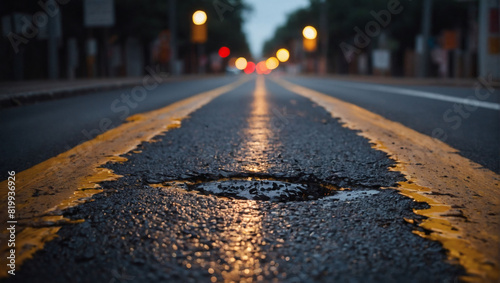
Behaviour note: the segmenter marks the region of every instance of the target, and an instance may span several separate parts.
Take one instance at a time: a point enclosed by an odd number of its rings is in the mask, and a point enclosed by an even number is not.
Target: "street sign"
[[[115,25],[114,0],[84,0],[84,25],[87,27],[107,27]]]
[[[390,54],[389,50],[381,49],[375,49],[377,50],[373,50],[373,65],[375,69],[384,70],[389,70],[390,66]]]

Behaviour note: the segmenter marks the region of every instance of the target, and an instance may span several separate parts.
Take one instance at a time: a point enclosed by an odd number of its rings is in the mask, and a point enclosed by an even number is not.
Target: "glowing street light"
[[[204,57],[205,49],[204,44],[208,41],[207,30],[207,24],[206,26],[207,18],[207,13],[201,10],[198,10],[193,13],[192,17],[191,32],[191,43],[198,44],[198,54],[197,59],[198,69],[198,73],[205,73],[205,64],[202,58]]]
[[[194,13],[192,17],[191,32],[191,42],[195,44],[204,44],[207,40],[207,24],[206,26],[207,18],[207,14],[203,11],[199,10],[195,12]]]
[[[277,59],[281,62],[285,62],[289,60],[290,54],[288,50],[284,48],[282,48],[278,50],[276,54]]]
[[[266,60],[266,66],[269,70],[273,70],[277,68],[279,66],[279,62],[277,58],[273,57],[270,57],[270,58]]]
[[[317,47],[317,31],[314,27],[310,26],[306,26],[303,30],[302,35],[303,33],[303,47],[306,52],[312,52],[316,51]]]
[[[247,66],[248,63],[246,59],[242,57],[239,57],[235,62],[235,64],[236,68],[240,70],[244,70]]]
[[[194,13],[192,17],[193,23],[196,25],[202,25],[206,23],[207,19],[207,14],[203,11],[199,10],[195,12]]]
[[[306,26],[303,30],[303,34],[304,38],[311,40],[316,39],[317,35],[317,31],[314,27],[310,26]]]

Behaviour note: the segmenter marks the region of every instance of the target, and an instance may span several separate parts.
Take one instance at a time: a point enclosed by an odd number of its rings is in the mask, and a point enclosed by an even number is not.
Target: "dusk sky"
[[[276,28],[285,22],[287,14],[299,8],[307,6],[309,2],[308,0],[254,0],[246,2],[253,6],[253,11],[246,20],[245,29],[252,53],[256,58],[260,58],[263,45],[266,40],[272,37]]]

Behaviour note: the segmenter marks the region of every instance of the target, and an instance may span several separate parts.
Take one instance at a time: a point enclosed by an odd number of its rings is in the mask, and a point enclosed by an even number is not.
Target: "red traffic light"
[[[218,51],[220,57],[225,58],[229,56],[230,54],[230,49],[227,47],[224,46],[219,49],[219,53]]]

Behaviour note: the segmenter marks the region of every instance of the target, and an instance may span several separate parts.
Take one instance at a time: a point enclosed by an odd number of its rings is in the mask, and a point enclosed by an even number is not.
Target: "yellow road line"
[[[127,122],[69,150],[45,161],[31,168],[16,174],[16,211],[20,226],[46,226],[39,228],[29,227],[21,231],[18,226],[16,241],[16,265],[19,267],[23,260],[30,257],[37,250],[42,248],[45,242],[55,237],[55,233],[59,230],[58,222],[67,222],[61,215],[60,210],[78,204],[82,198],[89,197],[101,191],[98,183],[105,181],[114,180],[120,177],[108,169],[99,167],[109,162],[122,162],[127,160],[120,156],[136,148],[140,143],[150,141],[161,133],[180,126],[180,121],[196,110],[202,107],[217,97],[232,90],[246,82],[250,78],[243,78],[234,83],[192,96],[160,109],[129,117]],[[7,181],[0,182],[0,196],[7,196]],[[1,197],[0,202],[0,207],[7,207],[6,197]],[[0,216],[0,223],[6,223],[7,215],[3,213]],[[6,243],[2,242],[2,251],[7,251]],[[4,262],[6,257],[2,256],[0,263],[5,266]],[[38,197],[32,197],[38,189]],[[2,273],[0,277],[7,275]]]
[[[420,226],[433,232],[428,235],[415,231],[416,234],[429,239],[440,241],[448,252],[450,259],[458,260],[470,275],[462,279],[473,281],[495,281],[499,280],[500,220],[500,176],[459,155],[457,150],[444,143],[357,106],[316,91],[296,85],[281,79],[273,80],[290,91],[308,98],[330,112],[333,117],[340,118],[347,128],[361,130],[360,135],[368,139],[375,144],[375,148],[385,152],[397,162],[397,167],[391,169],[403,173],[409,181],[400,183],[397,188],[402,194],[412,198],[416,201],[424,201],[430,205],[431,209],[416,210],[415,213],[428,217]]]
[[[267,159],[266,151],[270,151],[273,149],[270,140],[273,136],[273,132],[270,128],[270,119],[271,115],[268,102],[266,98],[267,94],[264,77],[260,74],[256,80],[254,93],[253,94],[253,101],[251,105],[252,110],[247,120],[248,126],[244,130],[247,139],[238,154],[242,160],[241,166],[240,170],[253,173],[268,173],[268,169],[270,165]]]

